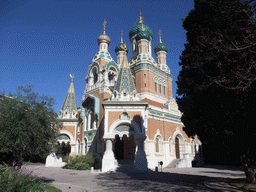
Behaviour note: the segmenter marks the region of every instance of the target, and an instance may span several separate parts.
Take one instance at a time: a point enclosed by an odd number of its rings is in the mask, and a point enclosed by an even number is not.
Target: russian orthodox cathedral
[[[89,151],[95,154],[100,162],[100,166],[103,172],[118,169],[120,165],[127,164],[134,165],[134,168],[140,170],[154,169],[163,163],[163,167],[169,166],[176,167],[192,167],[192,161],[199,163],[201,154],[201,144],[197,137],[193,138],[188,137],[182,129],[181,114],[172,93],[172,82],[173,78],[166,62],[166,57],[168,50],[167,46],[161,41],[161,31],[159,31],[159,42],[154,49],[157,58],[157,62],[152,56],[152,49],[151,45],[153,37],[153,33],[150,27],[143,23],[143,18],[140,11],[139,23],[130,30],[129,35],[132,47],[131,52],[133,53],[129,61],[127,57],[128,49],[127,45],[123,41],[123,30],[121,33],[121,41],[115,48],[115,52],[117,56],[117,62],[115,62],[108,51],[110,39],[105,30],[106,24],[104,20],[104,25],[103,34],[98,37],[99,50],[88,65],[88,73],[85,78],[86,82],[86,86],[82,98],[81,107],[77,107],[73,81],[74,75],[70,75],[72,80],[63,104],[59,113],[59,119],[63,124],[63,128],[60,132],[58,142],[70,145],[72,149],[70,155],[85,154]]]

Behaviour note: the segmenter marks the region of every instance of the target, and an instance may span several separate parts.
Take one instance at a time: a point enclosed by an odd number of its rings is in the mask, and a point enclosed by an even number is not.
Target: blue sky
[[[116,62],[116,55],[114,51],[115,46],[120,42],[120,31],[124,29],[124,41],[131,51],[131,45],[128,35],[131,28],[139,22],[139,9],[142,8],[142,16],[145,17],[144,23],[152,29],[154,35],[152,45],[152,49],[156,46],[159,40],[158,35],[159,28],[162,30],[162,42],[168,46],[167,62],[173,76],[173,92],[175,97],[177,88],[176,83],[177,77],[181,68],[179,65],[179,57],[184,49],[184,45],[186,42],[186,32],[182,27],[182,22],[181,18],[187,15],[194,5],[193,0],[144,0],[140,1],[136,0],[123,1],[109,0],[43,0],[0,0],[0,93],[4,90],[6,94],[10,92],[15,92],[17,86],[31,84],[37,92],[42,95],[52,96],[56,99],[54,109],[57,113],[60,109],[65,97],[71,81],[69,74],[74,74],[74,83],[78,107],[80,107],[83,93],[86,85],[85,78],[90,63],[93,57],[98,50],[97,37],[103,33],[102,24],[105,18],[107,22],[106,29],[106,34],[110,37],[111,41],[108,51]],[[128,53],[129,60],[132,53]],[[157,58],[152,50],[155,59]]]

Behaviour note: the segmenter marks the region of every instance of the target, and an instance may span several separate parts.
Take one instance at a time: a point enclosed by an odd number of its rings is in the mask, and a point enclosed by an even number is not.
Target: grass
[[[44,190],[47,190],[47,192],[63,192],[61,190],[53,186],[49,185],[45,185],[44,188]]]
[[[52,186],[44,185],[43,182],[43,178],[39,177],[32,171],[30,171],[24,166],[20,169],[16,168],[14,162],[11,167],[6,164],[2,165],[0,165],[0,191],[2,192],[17,191],[29,191],[46,192],[47,188],[54,189]],[[55,191],[61,191],[56,189]]]
[[[38,162],[36,163],[28,161],[22,162],[23,165],[39,165],[43,163]]]
[[[246,179],[247,178],[238,178],[234,179],[229,179],[225,182],[232,186],[234,186],[244,190],[253,191],[255,191],[256,192],[256,184],[254,183],[248,183]]]

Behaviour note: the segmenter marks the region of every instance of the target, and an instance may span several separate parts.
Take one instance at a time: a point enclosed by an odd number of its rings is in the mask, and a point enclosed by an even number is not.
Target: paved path
[[[124,192],[133,191],[237,191],[235,192],[242,191],[234,187],[229,186],[222,181],[227,178],[238,178],[244,176],[244,172],[234,167],[209,166],[202,168],[187,168],[177,169],[169,168],[163,169],[163,172],[155,172],[151,171],[144,173],[124,173],[120,172],[98,173],[92,173],[88,171],[71,170],[59,168],[47,168],[42,165],[31,165],[26,167],[30,170],[34,170],[34,173],[45,178],[46,182],[60,189],[64,192],[74,192],[78,191],[83,192],[87,191],[91,192],[112,191],[116,192],[120,191]]]

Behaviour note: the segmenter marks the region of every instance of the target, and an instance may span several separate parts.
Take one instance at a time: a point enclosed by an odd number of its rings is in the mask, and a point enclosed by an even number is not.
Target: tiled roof
[[[73,81],[73,78],[69,88],[63,104],[61,108],[62,111],[66,111],[65,110],[70,114],[73,112],[71,111],[77,111],[77,105],[75,93]]]
[[[115,90],[119,92],[120,94],[125,88],[130,95],[134,90],[135,92],[135,87],[134,82],[132,77],[130,68],[128,63],[127,56],[125,55],[122,62],[121,66],[119,70],[119,73],[117,81],[115,86]]]

